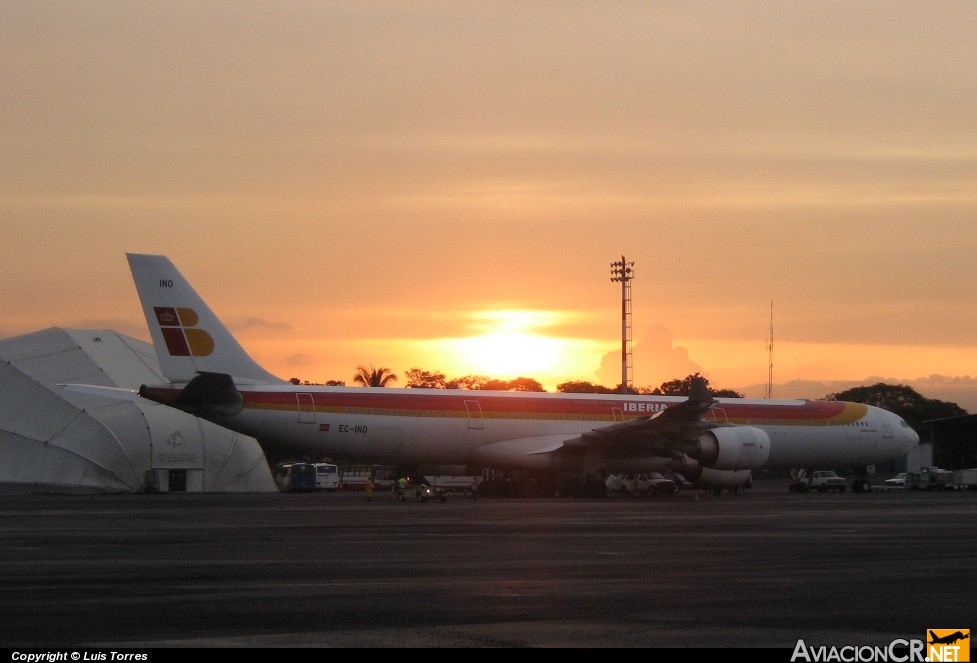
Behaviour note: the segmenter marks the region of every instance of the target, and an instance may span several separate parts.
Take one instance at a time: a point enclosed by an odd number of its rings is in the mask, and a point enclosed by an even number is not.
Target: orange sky
[[[716,386],[762,397],[767,376],[771,301],[774,315],[774,396],[816,398],[860,383],[895,382],[977,412],[977,306],[977,5],[971,2],[436,2],[329,2],[69,3],[40,0],[0,4],[0,142],[0,215],[6,256],[0,268],[0,339],[49,327],[110,328],[148,341],[124,252],[168,254],[260,363],[283,378],[350,380],[358,363],[385,366],[402,376],[412,366],[447,373],[534,377],[551,389],[564,380],[620,382],[620,287],[609,279],[609,263],[623,255],[637,263],[633,294],[634,384],[648,387],[699,370]]]

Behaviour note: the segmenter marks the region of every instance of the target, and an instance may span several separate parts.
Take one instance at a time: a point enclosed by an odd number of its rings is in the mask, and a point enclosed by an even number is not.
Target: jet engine
[[[722,487],[738,486],[746,483],[752,475],[752,470],[761,468],[766,462],[770,453],[770,439],[764,430],[751,427],[734,426],[714,428],[701,435],[692,443],[682,447],[668,463],[668,468],[685,476],[689,480]]]
[[[719,470],[745,470],[759,469],[767,462],[770,452],[770,441],[766,432],[758,428],[742,426],[731,426],[711,429],[698,437],[694,443],[681,450],[704,467]]]

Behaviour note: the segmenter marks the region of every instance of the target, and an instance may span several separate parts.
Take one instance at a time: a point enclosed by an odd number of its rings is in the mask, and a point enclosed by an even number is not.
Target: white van
[[[338,466],[334,464],[324,463],[315,463],[316,471],[316,490],[335,491],[338,489],[340,482]]]

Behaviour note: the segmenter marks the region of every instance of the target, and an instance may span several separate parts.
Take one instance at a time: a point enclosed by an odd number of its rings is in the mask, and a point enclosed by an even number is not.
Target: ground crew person
[[[366,492],[366,498],[368,502],[372,501],[373,486],[372,481],[370,477],[366,477],[364,484],[365,494]]]

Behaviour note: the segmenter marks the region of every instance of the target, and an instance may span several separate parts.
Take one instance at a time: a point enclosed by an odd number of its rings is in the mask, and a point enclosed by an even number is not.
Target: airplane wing
[[[486,445],[475,450],[473,461],[518,466],[529,464],[559,466],[562,458],[596,453],[605,458],[635,458],[660,457],[662,465],[688,454],[699,457],[703,451],[697,446],[700,435],[717,425],[702,418],[716,404],[702,380],[694,378],[689,399],[650,416],[644,416],[596,428],[581,434],[556,434],[506,440]],[[688,462],[678,466],[694,475],[696,470]]]
[[[598,428],[566,441],[565,445],[571,447],[595,446],[609,453],[637,446],[649,449],[664,449],[670,446],[680,446],[693,442],[703,431],[716,425],[702,418],[717,402],[709,393],[702,378],[693,378],[689,399],[650,416],[640,417]]]
[[[475,450],[472,460],[489,466],[532,468],[546,470],[583,466],[596,473],[608,465],[641,467],[653,471],[675,471],[691,481],[708,486],[740,486],[749,480],[752,470],[762,467],[770,454],[770,440],[764,431],[756,427],[733,425],[706,420],[704,416],[717,404],[701,379],[693,379],[690,398],[653,415],[640,417],[596,428],[581,434],[548,435],[506,440],[486,445]]]

